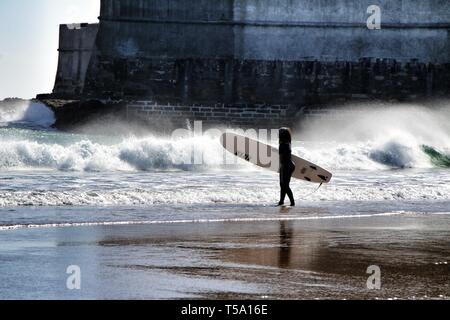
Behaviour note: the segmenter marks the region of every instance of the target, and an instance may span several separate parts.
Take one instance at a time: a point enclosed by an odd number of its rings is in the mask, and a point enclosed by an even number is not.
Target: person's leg
[[[291,204],[291,206],[295,206],[295,201],[292,190],[289,188],[287,192],[287,194],[290,200]]]
[[[295,201],[293,193],[290,187],[291,174],[290,176],[286,177],[286,181],[285,179],[287,185],[286,186],[286,193],[288,196],[290,200],[291,204],[291,206],[295,206]]]
[[[280,182],[280,189],[281,187],[280,194],[280,198],[279,205],[283,205],[285,201],[285,199],[287,192],[285,184],[282,182]]]
[[[278,205],[284,205],[285,199],[287,193],[287,189],[286,186],[284,173],[282,169],[280,171],[280,200]]]

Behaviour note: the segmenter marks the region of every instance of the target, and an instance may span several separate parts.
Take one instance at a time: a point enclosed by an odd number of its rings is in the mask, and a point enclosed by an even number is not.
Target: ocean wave
[[[406,168],[429,167],[431,166],[430,159],[423,153],[421,149],[416,146],[409,146],[393,141],[394,142],[389,142],[379,148],[376,148],[370,152],[369,157],[376,162],[385,165],[389,167],[398,168]]]
[[[434,165],[438,167],[449,168],[450,168],[450,155],[431,146],[423,145],[422,148],[423,152],[428,155]]]
[[[248,170],[256,170],[256,168],[227,154],[221,146],[218,140],[210,137],[189,138],[176,140],[154,137],[145,138],[128,138],[113,144],[89,140],[84,140],[63,144],[52,143],[22,139],[17,140],[11,138],[0,141],[0,169],[23,168],[31,169],[35,168],[65,171],[82,171],[91,172],[114,171],[127,171],[178,170],[207,170],[211,168],[224,168],[228,165],[237,165]],[[404,144],[400,141],[393,140],[380,145],[372,142],[362,143],[343,143],[339,144],[325,143],[320,145],[308,146],[301,145],[293,148],[294,153],[331,170],[382,170],[392,168],[418,168],[449,167],[450,157],[444,152],[430,146]]]
[[[45,168],[66,171],[86,171],[90,172],[103,171],[142,171],[172,169],[189,170],[193,168],[213,166],[220,163],[224,152],[218,141],[207,138],[198,138],[174,140],[151,137],[152,138],[128,138],[117,144],[105,144],[88,140],[84,140],[66,145],[38,142],[26,140],[14,140],[0,141],[0,168]]]
[[[370,110],[347,113],[343,112],[343,121],[330,120],[325,114],[320,120],[320,125],[315,121],[308,121],[298,133],[297,140],[293,145],[294,153],[330,170],[384,170],[394,168],[426,168],[450,166],[450,129],[447,111],[432,111],[423,108],[409,107],[374,111]],[[257,170],[253,166],[237,159],[223,150],[219,142],[219,138],[205,135],[174,139],[150,135],[140,138],[129,137],[109,139],[84,135],[70,135],[70,139],[66,139],[66,134],[55,131],[48,135],[43,134],[44,130],[23,130],[19,133],[7,128],[8,133],[2,132],[3,128],[0,132],[0,169],[23,168],[43,168],[64,171],[85,171],[89,172],[116,171],[187,170],[207,170],[211,168],[223,168],[229,165],[237,165],[247,170]],[[53,115],[49,109],[38,103],[21,101],[13,108],[0,109],[0,121],[28,121],[47,125],[54,121]]]
[[[301,138],[307,141],[328,141],[331,150],[323,155],[322,163],[331,157],[330,166],[337,162],[346,163],[349,169],[363,168],[368,169],[397,168],[423,168],[447,166],[448,155],[450,155],[450,111],[449,105],[429,107],[406,104],[367,104],[360,105],[352,105],[327,112],[315,117],[305,119],[302,123]],[[309,154],[307,149],[304,154]],[[321,159],[318,155],[315,159]],[[334,166],[341,168],[345,166]]]
[[[0,124],[6,125],[11,124],[27,124],[31,126],[43,127],[47,128],[55,123],[55,116],[51,109],[39,102],[24,100],[8,100],[0,102]]]
[[[240,184],[222,186],[220,182],[216,182],[212,187],[182,187],[172,186],[169,191],[150,186],[140,189],[128,188],[112,190],[89,190],[85,191],[75,190],[60,191],[56,190],[40,191],[0,191],[0,207],[41,206],[87,206],[106,207],[129,206],[176,205],[244,204],[255,203],[269,205],[276,203],[279,192],[275,178],[271,184],[256,188],[249,186],[240,186]],[[373,184],[356,183],[350,184],[340,183],[323,186],[318,193],[311,186],[303,184],[293,184],[292,188],[297,198],[303,201],[319,202],[326,201],[401,201],[448,200],[450,196],[450,187],[446,184],[413,184],[407,185],[391,184],[388,179],[384,184],[373,185]]]
[[[434,147],[417,144],[406,143],[401,140],[394,140],[381,143],[372,142],[338,143],[324,143],[318,146],[294,147],[294,151],[301,156],[313,162],[334,170],[369,170],[371,171],[393,169],[447,167],[450,158],[447,154],[447,149],[440,152]]]

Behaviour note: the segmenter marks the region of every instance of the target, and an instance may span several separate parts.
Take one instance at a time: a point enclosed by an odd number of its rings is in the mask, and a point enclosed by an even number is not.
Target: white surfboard
[[[224,133],[221,137],[222,146],[228,151],[234,155],[257,166],[276,172],[279,172],[279,153],[278,149],[266,144],[250,138],[232,133]],[[315,183],[330,183],[333,174],[319,166],[292,154],[292,159],[295,164],[296,168],[293,174],[293,178]]]

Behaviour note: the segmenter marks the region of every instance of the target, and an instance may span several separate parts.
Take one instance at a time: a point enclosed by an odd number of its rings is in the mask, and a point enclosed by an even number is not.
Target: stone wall
[[[380,0],[376,3],[382,10],[382,30],[369,30],[366,25],[368,7],[373,4],[373,0],[333,0],[327,1],[305,0],[102,0],[100,22],[85,80],[83,75],[87,54],[82,60],[81,72],[75,72],[76,50],[67,50],[60,57],[60,69],[54,93],[82,93],[82,98],[129,102],[133,117],[149,119],[165,114],[169,118],[196,118],[214,122],[237,123],[266,121],[284,123],[307,107],[358,99],[398,100],[450,96],[450,2],[446,0]],[[146,108],[136,107],[134,101],[149,101]],[[278,116],[278,106],[283,106],[287,114]],[[66,38],[73,44],[71,33]],[[195,106],[203,106],[198,112]]]
[[[368,0],[344,0],[324,1],[302,0],[295,1],[275,0],[140,0],[102,0],[100,28],[96,43],[96,49],[89,68],[84,94],[90,97],[154,100],[163,103],[292,104],[319,103],[333,96],[346,97],[356,94],[370,97],[406,97],[413,95],[438,95],[450,90],[442,87],[433,79],[449,79],[444,72],[450,60],[450,2],[443,0],[429,0],[377,1],[382,9],[382,30],[370,30],[366,27],[367,7],[373,3]]]
[[[408,99],[444,96],[450,93],[450,63],[444,64],[421,63],[416,60],[404,62],[388,59],[363,58],[356,62],[338,61],[276,61],[252,60],[208,59],[162,60],[158,59],[148,60],[139,59],[117,60],[111,63],[99,63],[105,65],[96,81],[89,83],[90,88],[95,92],[96,96],[111,97],[128,100],[144,99],[156,101],[163,104],[170,103],[194,104],[199,103],[213,105],[217,103],[234,104],[259,104],[306,105],[326,103],[335,100],[358,98],[393,99]]]
[[[178,125],[182,125],[186,120],[201,120],[210,124],[241,125],[290,125],[307,111],[308,107],[359,100],[377,99],[382,100],[414,100],[449,95],[450,64],[423,64],[414,60],[402,63],[393,60],[368,58],[355,62],[326,62],[312,61],[290,62],[247,61],[243,62],[233,61],[228,77],[233,80],[228,83],[223,80],[223,73],[227,69],[225,60],[216,66],[217,60],[212,60],[210,68],[205,68],[206,60],[189,61],[190,67],[180,65],[180,61],[162,65],[170,69],[162,68],[147,85],[152,88],[151,81],[155,81],[160,89],[163,85],[167,89],[151,95],[157,99],[129,103],[128,114],[130,119],[138,119],[159,124],[165,116]],[[205,69],[212,73],[205,77]],[[186,74],[179,70],[191,70]],[[196,80],[186,81],[192,77]]]
[[[59,50],[59,56],[57,74],[53,94],[56,97],[71,97],[80,95],[83,91],[86,74],[89,64],[98,30],[98,24],[66,24],[60,26]]]
[[[262,125],[263,126],[272,125],[276,127],[293,124],[293,110],[287,105],[253,105],[239,104],[229,105],[225,104],[203,105],[162,105],[152,101],[138,101],[128,103],[127,108],[127,120],[132,121],[145,122],[153,126],[165,127],[169,130],[176,128],[186,127],[186,121],[202,121],[206,127],[211,126],[232,126],[241,127]]]
[[[306,58],[320,59],[327,57],[338,60],[356,61],[363,57],[387,58],[399,61],[417,59],[425,63],[441,63],[450,61],[449,31],[450,27],[450,2],[446,0],[380,0],[375,3],[382,9],[382,30],[368,30],[366,23],[368,17],[367,8],[374,3],[370,0],[331,0],[327,1],[307,0],[191,0],[103,0],[102,4],[99,43],[100,55],[126,58],[135,57],[147,58],[164,57],[177,59],[229,57],[239,60],[269,60],[300,61]]]

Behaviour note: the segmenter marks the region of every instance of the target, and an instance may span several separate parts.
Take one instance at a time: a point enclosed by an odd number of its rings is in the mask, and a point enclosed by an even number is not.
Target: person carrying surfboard
[[[279,171],[280,177],[280,185],[281,189],[280,196],[280,201],[278,207],[284,205],[286,194],[290,198],[291,206],[295,206],[295,200],[292,191],[290,187],[290,182],[293,174],[295,170],[295,165],[292,160],[292,156],[291,141],[292,141],[291,132],[289,128],[280,128],[279,131],[279,147],[280,167]]]

